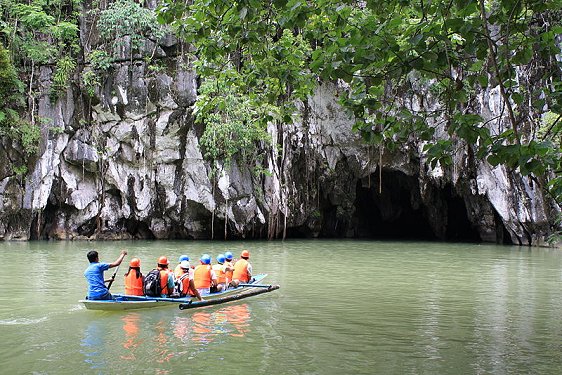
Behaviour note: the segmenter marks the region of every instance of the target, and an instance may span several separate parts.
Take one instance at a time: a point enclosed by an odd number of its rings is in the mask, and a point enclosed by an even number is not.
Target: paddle
[[[119,269],[120,265],[120,263],[116,268],[115,272],[113,274],[111,279],[108,284],[107,289],[109,290],[111,286],[114,281]]]

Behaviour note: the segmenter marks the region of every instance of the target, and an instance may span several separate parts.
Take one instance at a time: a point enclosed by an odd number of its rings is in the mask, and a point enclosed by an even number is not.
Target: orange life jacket
[[[163,294],[168,295],[172,293],[168,289],[168,276],[172,271],[168,269],[163,269],[157,268],[160,270],[161,286],[161,294]]]
[[[246,283],[250,280],[250,276],[248,272],[248,264],[249,264],[247,260],[241,258],[241,259],[237,260],[234,266],[233,279],[236,279],[244,283]]]
[[[199,289],[200,288],[210,288],[211,284],[211,269],[212,269],[211,265],[199,265],[195,268],[194,279],[195,288]]]
[[[217,278],[217,283],[225,283],[226,281],[226,274],[224,270],[225,269],[225,265],[223,264],[216,264],[212,266],[213,271],[214,271]]]
[[[184,270],[180,268],[181,273],[178,277],[177,275],[177,280],[181,282],[182,283],[182,287],[181,296],[191,295],[191,296],[195,295],[193,290],[191,290],[190,285],[189,270],[184,271]]]
[[[228,272],[227,270],[225,274],[226,280],[227,278],[229,282],[233,280],[233,272],[234,266],[232,262],[225,262],[225,265],[231,269]]]
[[[125,295],[130,295],[143,296],[143,278],[141,273],[137,279],[137,273],[135,269],[130,269],[128,273],[124,278],[125,290]]]

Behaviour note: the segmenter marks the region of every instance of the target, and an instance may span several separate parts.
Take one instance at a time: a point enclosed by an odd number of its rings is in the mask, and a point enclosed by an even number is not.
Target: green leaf
[[[533,50],[532,45],[527,45],[529,46],[525,46],[514,55],[513,59],[513,63],[520,65],[525,65],[529,63],[533,56]]]
[[[493,167],[497,166],[501,163],[501,159],[496,155],[492,155],[494,154],[490,155],[487,158],[488,163],[490,163]]]
[[[517,105],[519,105],[523,102],[524,98],[523,95],[517,92],[513,92],[515,93],[512,93],[511,98]]]

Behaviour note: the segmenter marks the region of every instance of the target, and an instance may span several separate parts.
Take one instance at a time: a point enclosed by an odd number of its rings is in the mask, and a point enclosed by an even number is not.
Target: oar
[[[114,281],[119,269],[120,265],[120,263],[116,268],[115,272],[113,274],[111,279],[108,284],[107,289],[109,290],[113,282]]]

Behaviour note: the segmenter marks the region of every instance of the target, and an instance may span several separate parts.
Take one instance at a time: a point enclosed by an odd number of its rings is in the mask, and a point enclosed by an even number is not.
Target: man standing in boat
[[[247,250],[243,250],[241,254],[240,259],[236,261],[234,265],[233,280],[233,286],[237,286],[240,283],[249,283],[252,279],[252,267],[250,263],[249,264],[250,252]]]
[[[86,298],[90,300],[111,300],[113,298],[109,291],[109,286],[105,286],[105,282],[112,282],[115,276],[115,274],[112,279],[104,280],[104,271],[105,271],[111,268],[119,266],[127,254],[127,250],[122,250],[118,258],[112,263],[100,263],[98,252],[94,250],[87,252],[87,257],[90,263],[87,269],[85,270],[84,275],[88,283],[88,294]]]

